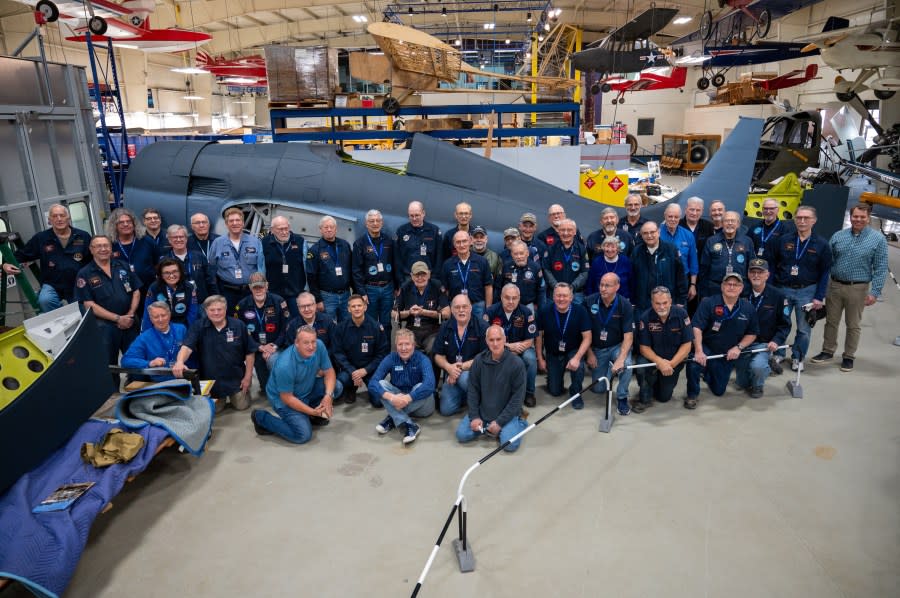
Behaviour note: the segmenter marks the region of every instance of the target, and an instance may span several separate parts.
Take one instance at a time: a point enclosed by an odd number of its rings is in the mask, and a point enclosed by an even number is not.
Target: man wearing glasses
[[[299,329],[304,326],[309,326],[316,330],[317,338],[322,341],[328,351],[331,352],[331,332],[336,323],[323,312],[317,311],[315,298],[310,292],[304,292],[297,296],[296,304],[300,315],[288,322],[285,332],[284,343],[280,348],[282,350],[290,346]]]
[[[796,228],[792,220],[778,220],[778,201],[772,198],[766,198],[763,203],[762,209],[763,219],[750,219],[746,220],[747,235],[753,242],[756,249],[756,256],[767,261],[771,261],[771,257],[766,250],[766,246],[770,241],[774,243],[777,239],[786,234],[795,234]]]
[[[631,255],[633,275],[633,290],[631,294],[632,303],[639,313],[651,308],[651,289],[662,286],[668,289],[675,304],[684,306],[687,300],[688,282],[683,264],[674,245],[660,240],[658,224],[650,221],[645,223],[641,229],[641,236],[643,243],[637,245]]]
[[[722,294],[703,298],[693,319],[694,352],[693,361],[688,365],[687,382],[687,397],[683,405],[688,409],[696,409],[702,376],[714,396],[722,396],[725,392],[732,370],[736,368],[741,371],[749,368],[751,355],[743,352],[753,343],[759,333],[759,326],[756,310],[747,299],[741,299],[743,280],[740,274],[734,272],[726,274],[720,286]],[[726,355],[720,358],[708,360],[708,355]]]

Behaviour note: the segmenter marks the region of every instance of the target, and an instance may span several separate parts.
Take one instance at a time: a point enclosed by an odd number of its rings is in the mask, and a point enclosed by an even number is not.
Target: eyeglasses
[[[777,206],[773,207],[765,207],[765,205],[762,209],[766,211],[775,210],[779,209],[778,208]]]
[[[613,284],[605,283],[600,283],[599,286],[601,288],[612,288],[616,286],[616,284],[612,283]]]
[[[742,282],[732,281],[727,281],[729,282],[724,282],[723,285],[729,287],[735,287],[742,286]]]
[[[813,218],[810,216],[795,216],[794,219],[797,220],[809,220]]]
[[[168,237],[171,240],[186,240],[187,237],[184,235],[173,235]]]
[[[163,277],[172,277],[179,276],[180,272],[176,270],[174,271],[163,271],[162,274]]]
[[[312,303],[314,304],[302,304],[298,306],[300,310],[310,309],[314,309],[316,304]]]
[[[658,230],[649,230],[647,231],[642,231],[641,234],[644,235],[654,235],[658,234]]]

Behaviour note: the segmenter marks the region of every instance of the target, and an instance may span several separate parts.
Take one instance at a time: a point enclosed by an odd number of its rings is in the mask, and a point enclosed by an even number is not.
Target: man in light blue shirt
[[[244,220],[243,212],[238,208],[230,208],[223,213],[229,234],[217,238],[212,241],[208,254],[209,264],[215,273],[219,289],[227,302],[227,313],[231,314],[240,299],[250,294],[248,284],[251,275],[257,272],[265,273],[265,259],[261,242],[258,238],[243,232]]]
[[[695,239],[693,233],[686,228],[679,225],[682,211],[678,204],[671,204],[664,211],[664,225],[659,229],[660,240],[668,242],[675,246],[688,278],[689,285],[687,299],[691,300],[697,295],[697,280],[699,265]]]

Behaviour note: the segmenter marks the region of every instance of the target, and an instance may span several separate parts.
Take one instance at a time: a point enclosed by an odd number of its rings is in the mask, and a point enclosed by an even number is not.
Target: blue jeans
[[[367,314],[381,324],[384,329],[388,339],[390,340],[391,330],[391,311],[393,306],[394,296],[393,292],[394,288],[392,284],[382,286],[366,286],[366,294],[368,298],[368,303]]]
[[[441,414],[447,416],[456,414],[462,407],[466,403],[469,377],[469,371],[464,371],[453,385],[448,382],[446,372],[444,375],[444,382],[441,390],[439,410]]]
[[[793,344],[792,345],[792,357],[796,359],[803,360],[809,348],[811,328],[807,322],[805,316],[802,306],[812,302],[815,294],[816,286],[811,285],[798,289],[792,289],[788,287],[781,287],[789,308],[793,310],[796,323],[796,330]]]
[[[761,351],[751,355],[749,360],[737,364],[736,371],[736,383],[743,388],[763,388],[766,380],[770,374],[769,359],[771,354],[767,351]],[[754,343],[748,348],[753,350],[766,348],[767,343]]]
[[[321,291],[321,296],[324,307],[324,313],[330,318],[340,322],[348,318],[347,305],[350,294],[349,290],[340,293],[336,293],[325,291]]]
[[[472,304],[472,318],[482,319],[484,314],[486,310],[486,301],[480,301]]]
[[[534,347],[530,347],[521,354],[519,356],[522,360],[526,368],[526,395],[534,395],[536,388],[537,362],[536,353]]]
[[[730,361],[723,357],[712,360],[708,360],[706,366],[702,366],[692,361],[688,364],[687,377],[687,396],[693,398],[698,397],[700,390],[700,382],[701,376],[707,384],[711,392],[716,396],[722,396],[727,389],[727,385],[733,369],[749,368],[750,355],[744,353],[736,360]],[[704,345],[703,350],[706,355],[714,354]]]
[[[383,398],[383,392],[402,393],[401,390],[386,380],[381,380],[379,383],[380,389],[377,393],[376,399],[382,404],[396,426],[413,423],[411,417],[427,417],[433,414],[435,406],[434,401],[434,395],[429,395],[423,399],[410,402],[404,409],[398,409],[389,401]],[[421,383],[414,385],[410,392],[414,391]]]
[[[596,393],[607,393],[607,386],[606,382],[598,383],[597,380],[604,376],[608,378],[611,376],[611,369],[610,364],[618,358],[621,352],[621,344],[611,347],[592,350],[597,360],[597,367],[593,369],[592,376],[593,385],[592,390]],[[618,377],[617,392],[617,399],[624,400],[629,398],[629,387],[632,376],[632,370],[627,367],[632,365],[632,363],[630,350],[625,359],[624,364],[626,368]]]
[[[42,313],[46,313],[62,306],[62,300],[54,287],[48,284],[43,284],[39,290],[38,299],[39,307]]]
[[[546,358],[548,378],[548,388],[551,395],[555,397],[561,396],[563,392],[564,375],[566,371],[566,364],[577,352],[577,350],[573,350],[561,355],[548,354]],[[582,359],[577,369],[570,372],[569,397],[581,392],[585,370],[584,358]]]
[[[341,389],[348,389],[348,393],[352,389],[353,394],[357,392],[351,376],[352,372],[341,370],[337,375],[337,380],[341,387]],[[378,408],[382,407],[379,398],[370,396],[369,399],[372,406]],[[367,388],[370,376],[365,376],[363,379],[363,389]],[[341,397],[340,393],[335,392],[335,397]]]
[[[265,410],[260,412],[256,423],[263,428],[295,444],[305,444],[312,438],[312,428],[309,416],[286,406],[279,407],[273,407],[278,415],[274,415]],[[318,407],[322,400],[325,392],[324,379],[318,377],[309,395],[297,398],[313,409]],[[341,391],[336,388],[335,392],[336,396]]]
[[[521,417],[515,416],[507,424],[501,427],[499,439],[501,445],[528,427],[528,422]],[[456,431],[456,438],[460,443],[464,443],[472,441],[481,436],[481,434],[471,430],[470,424],[471,420],[468,414],[461,420]],[[520,438],[503,449],[508,452],[514,452],[519,448],[522,439]],[[491,422],[484,422],[485,426]]]

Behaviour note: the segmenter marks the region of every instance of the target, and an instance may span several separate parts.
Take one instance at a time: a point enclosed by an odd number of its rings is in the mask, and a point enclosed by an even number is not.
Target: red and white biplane
[[[216,77],[218,82],[229,85],[244,86],[257,86],[261,87],[267,85],[267,77],[264,57],[259,55],[242,56],[232,60],[228,60],[223,57],[213,57],[202,51],[198,51],[195,60],[196,66],[210,72]]]
[[[609,77],[599,82],[603,92],[614,91],[618,92],[617,97],[612,100],[613,104],[624,103],[624,93],[629,92],[665,89],[682,89],[686,82],[687,68],[682,66],[676,67],[658,67],[641,70],[637,79],[629,79],[622,77]]]

